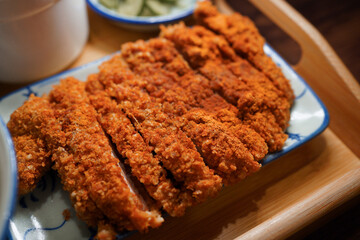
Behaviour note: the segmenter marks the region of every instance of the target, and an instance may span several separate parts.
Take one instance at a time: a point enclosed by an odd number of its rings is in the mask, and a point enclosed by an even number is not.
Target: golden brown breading
[[[153,148],[146,144],[140,134],[135,130],[133,125],[122,110],[115,101],[110,98],[103,89],[102,85],[98,82],[97,75],[89,75],[87,83],[87,89],[92,104],[99,114],[98,119],[101,125],[114,143],[122,157],[126,159],[126,163],[130,165],[132,174],[144,185],[150,196],[160,203],[164,210],[168,212],[172,216],[182,216],[185,212],[185,208],[193,204],[191,193],[187,191],[180,192],[180,190],[174,187],[171,181],[166,178],[167,174],[165,170],[160,165],[158,158],[152,155]]]
[[[131,184],[127,178],[126,174],[120,166],[118,159],[114,157],[110,144],[96,118],[96,111],[90,104],[85,89],[85,83],[72,78],[65,79],[51,91],[49,97],[54,106],[57,111],[57,116],[61,124],[66,136],[66,148],[58,154],[59,158],[55,163],[55,167],[60,173],[71,174],[68,170],[70,165],[75,167],[73,174],[78,178],[75,183],[77,187],[83,182],[84,187],[78,190],[87,191],[91,198],[111,222],[115,224],[120,229],[124,227],[129,230],[136,229],[140,231],[145,231],[150,227],[158,227],[164,221],[156,210],[150,210],[140,197],[131,188]],[[66,178],[65,182],[74,180]],[[64,161],[69,164],[63,165]],[[78,194],[73,192],[72,195]]]
[[[105,89],[110,96],[115,98],[147,143],[154,147],[154,151],[165,168],[171,172],[177,182],[183,182],[185,188],[191,191],[193,196],[197,202],[201,202],[208,198],[216,195],[222,186],[221,177],[217,176],[204,164],[203,160],[192,142],[179,127],[175,126],[172,121],[162,110],[162,105],[158,103],[152,102],[150,96],[142,90],[146,86],[146,82],[143,82],[139,79],[116,57],[100,65],[100,71],[99,78]]]
[[[242,69],[247,71],[251,68],[251,72],[244,74],[243,77],[255,75],[253,78],[239,78],[231,68],[233,64],[242,65],[247,61],[239,59],[227,44],[225,40],[200,26],[196,26],[192,28],[188,28],[182,23],[167,28],[162,27],[162,35],[172,41],[193,67],[199,69],[200,72],[210,80],[212,89],[217,92],[229,102],[237,106],[241,118],[245,120],[250,115],[257,113],[264,115],[272,115],[272,117],[264,116],[264,119],[275,121],[268,123],[263,120],[264,125],[262,129],[268,132],[258,132],[265,140],[271,152],[276,151],[281,149],[286,138],[282,128],[286,126],[289,118],[289,102],[276,95],[275,88],[272,93],[268,91],[271,87],[272,83],[266,80],[261,73],[258,72],[250,66]],[[276,146],[274,143],[283,143]],[[282,138],[274,139],[279,136]],[[279,126],[280,123],[285,126]]]
[[[279,151],[283,146],[288,136],[283,131],[283,130],[278,124],[274,115],[269,109],[257,107],[251,112],[243,110],[254,106],[253,103],[257,98],[252,91],[249,91],[247,86],[239,86],[234,80],[234,75],[225,68],[221,67],[217,63],[209,61],[205,66],[200,69],[200,73],[217,82],[217,86],[214,88],[220,87],[221,94],[231,103],[237,106],[240,114],[239,115],[243,122],[250,126],[264,139],[268,146],[269,152]],[[256,114],[257,124],[251,121]]]
[[[199,23],[216,32],[223,35],[239,55],[244,56],[258,69],[262,71],[265,75],[271,79],[275,86],[282,91],[283,95],[287,98],[291,105],[294,99],[294,95],[289,82],[284,76],[280,68],[276,66],[272,59],[265,54],[263,48],[265,41],[254,24],[249,18],[236,13],[229,15],[220,14],[212,4],[208,1],[204,1],[199,3],[194,13],[195,17]]]
[[[129,44],[132,49],[123,48],[122,54],[126,59],[129,65],[137,68],[139,72],[143,72],[149,76],[157,76],[158,69],[154,66],[161,66],[162,78],[153,78],[152,84],[148,84],[151,79],[145,78],[148,83],[145,88],[155,97],[169,99],[170,102],[175,100],[182,101],[186,100],[188,107],[198,107],[203,108],[221,122],[226,124],[230,131],[244,143],[256,160],[262,160],[269,150],[263,138],[257,133],[237,118],[238,111],[236,107],[230,104],[217,94],[211,90],[211,82],[206,78],[194,72],[175,48],[171,42],[162,38],[155,38],[146,42],[138,41],[134,44]],[[153,63],[151,67],[146,67],[145,63]],[[171,89],[176,90],[174,94],[170,94],[174,91],[168,91]]]
[[[42,153],[34,152],[29,153],[28,150],[37,151],[45,146],[47,150],[46,155],[51,156],[52,161],[55,161],[55,167],[59,169],[58,165],[64,165],[64,168],[60,170],[59,174],[64,185],[64,189],[70,192],[71,201],[74,205],[78,216],[90,226],[96,227],[99,220],[104,218],[102,213],[91,199],[82,184],[81,177],[79,176],[81,171],[74,165],[70,164],[72,157],[64,151],[66,138],[57,119],[54,111],[46,96],[42,97],[37,97],[32,94],[27,102],[14,112],[8,125],[16,139],[14,142],[18,146],[16,150],[26,144],[25,148],[21,151],[17,153],[20,157],[24,152],[37,156]],[[48,165],[51,163],[39,163],[39,159],[31,159],[38,162],[38,166]],[[19,169],[19,176],[23,176],[22,169],[22,162]],[[25,184],[31,183],[31,179],[24,179]],[[27,162],[28,167],[34,166],[33,162]],[[65,155],[69,158],[59,158],[59,155]],[[27,140],[28,141],[18,142],[19,139]],[[17,161],[21,161],[21,156]],[[46,170],[42,166],[42,171]],[[36,147],[32,144],[38,144]]]
[[[30,97],[23,105],[13,112],[7,125],[12,136],[17,157],[18,175],[19,182],[18,191],[20,195],[26,194],[32,191],[36,186],[36,185],[43,175],[50,169],[51,163],[50,154],[51,156],[51,147],[47,147],[45,139],[46,131],[50,126],[46,118],[51,114],[51,111],[46,100],[39,98],[33,95],[30,96]]]
[[[211,3],[200,3],[195,13],[197,20],[211,30],[201,26],[186,28],[183,23],[168,27],[162,27],[161,37],[145,41],[124,44],[121,52],[99,66],[99,73],[90,75],[86,84],[71,77],[63,80],[46,96],[40,98],[33,96],[11,116],[8,126],[11,132],[17,154],[20,186],[20,195],[31,191],[41,177],[51,166],[57,171],[79,217],[92,227],[98,227],[97,239],[116,239],[116,232],[124,229],[145,232],[150,228],[159,227],[163,221],[158,209],[163,209],[173,216],[182,216],[187,208],[217,195],[223,185],[233,184],[258,171],[261,165],[258,161],[269,152],[281,150],[288,135],[284,133],[290,118],[290,109],[294,96],[289,83],[280,70],[263,51],[264,40],[250,20],[238,14],[227,16],[218,13]]]
[[[41,178],[50,168],[51,164],[50,153],[47,149],[46,145],[42,139],[32,137],[31,135],[23,135],[19,136],[13,136],[13,141],[16,153],[17,164],[18,172],[18,194],[22,195],[26,194],[30,192],[34,189]]]
[[[193,109],[186,113],[184,117],[187,121],[182,128],[193,141],[206,160],[207,165],[214,169],[216,173],[220,175],[223,179],[224,184],[228,185],[231,184],[236,183],[253,173],[259,170],[261,165],[257,162],[256,162],[251,154],[240,141],[239,139],[232,135],[229,129],[223,128],[221,123],[215,120],[204,111],[203,110]]]
[[[276,118],[278,125],[284,129],[288,126],[288,122],[290,117],[290,106],[287,100],[268,78],[263,74],[250,65],[252,64],[237,56],[231,47],[227,43],[225,39],[200,26],[195,26],[190,29],[180,24],[174,27],[176,31],[175,35],[187,34],[182,40],[192,41],[192,47],[187,51],[199,51],[199,47],[203,51],[209,51],[205,58],[208,61],[199,67],[207,66],[209,60],[212,62],[220,63],[223,68],[227,68],[230,72],[227,77],[228,78],[233,75],[230,87],[235,88],[231,85],[238,85],[247,86],[247,89],[241,87],[242,94],[253,96],[251,103],[247,98],[242,104],[242,109],[246,112],[256,112],[260,109],[268,109]],[[197,59],[201,57],[194,55]],[[227,80],[226,84],[229,84],[229,80]],[[180,41],[178,38],[174,41]]]
[[[220,122],[215,119],[207,112],[202,109],[198,109],[199,105],[192,94],[186,88],[182,88],[176,84],[176,75],[162,68],[160,60],[155,62],[155,58],[159,56],[159,52],[152,48],[155,44],[159,47],[162,42],[168,42],[164,39],[153,39],[148,42],[140,41],[123,45],[122,50],[122,55],[129,63],[133,70],[146,81],[146,88],[150,95],[163,104],[163,111],[173,118],[173,122],[180,127],[192,140],[203,157],[206,163],[210,168],[214,169],[216,173],[222,177],[225,184],[234,183],[243,178],[228,178],[231,176],[242,176],[243,166],[249,164],[248,168],[255,171],[259,169],[260,165],[254,160],[252,155],[239,139],[235,137],[229,129]],[[252,173],[254,171],[247,171],[245,175]],[[171,48],[166,50],[171,52]]]

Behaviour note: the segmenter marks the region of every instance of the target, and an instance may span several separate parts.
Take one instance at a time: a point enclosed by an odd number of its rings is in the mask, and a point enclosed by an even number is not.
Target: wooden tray
[[[168,218],[163,226],[144,235],[134,234],[127,239],[235,239],[282,239],[287,237],[347,201],[360,194],[360,101],[360,89],[359,85],[334,52],[326,41],[313,26],[308,23],[303,17],[284,1],[278,0],[251,0],[252,3],[299,43],[302,49],[302,57],[298,65],[294,66],[295,70],[307,81],[324,102],[330,113],[331,122],[330,127],[322,134],[293,152],[264,167],[261,171],[235,186],[225,188],[218,197],[191,209],[183,218]],[[156,34],[130,32],[116,27],[89,10],[90,30],[90,38],[82,54],[69,68],[81,65],[95,60],[118,50],[122,43],[156,36]],[[232,11],[223,0],[216,1],[220,10],[224,12]],[[19,87],[0,84],[0,95]]]

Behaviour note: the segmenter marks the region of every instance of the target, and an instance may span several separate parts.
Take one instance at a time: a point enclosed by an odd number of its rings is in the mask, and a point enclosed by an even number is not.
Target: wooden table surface
[[[305,228],[318,219],[347,202],[354,201],[360,192],[360,159],[339,138],[331,129],[327,129],[324,133],[291,153],[264,167],[261,171],[238,184],[224,189],[220,196],[192,209],[183,218],[170,218],[160,229],[152,230],[149,234],[140,237],[147,239],[232,239],[240,236],[244,239],[253,239],[261,236],[275,239],[304,236],[300,230]],[[122,43],[135,40],[140,38],[145,39],[158,35],[154,33],[141,33],[133,32],[116,27],[89,10],[90,32],[89,40],[82,53],[77,60],[67,68],[72,68],[92,61],[118,50]],[[0,84],[0,97],[22,86],[18,85]],[[128,239],[138,239],[140,235],[136,234]]]

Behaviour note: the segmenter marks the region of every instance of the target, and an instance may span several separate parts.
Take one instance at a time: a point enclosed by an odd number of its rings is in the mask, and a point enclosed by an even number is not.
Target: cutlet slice
[[[205,111],[197,109],[192,109],[182,116],[188,121],[182,127],[183,131],[187,133],[187,136],[191,138],[206,161],[206,163],[212,168],[216,170],[214,171],[223,178],[223,182],[227,185],[236,183],[253,173],[259,170],[261,165],[255,161],[251,153],[247,150],[239,139],[232,135],[229,129],[224,128],[222,124],[213,118]]]
[[[42,100],[32,95],[31,95],[29,99],[20,107],[12,113],[7,126],[12,136],[13,141],[16,153],[19,183],[18,190],[19,195],[23,195],[32,191],[36,186],[39,181],[50,168],[51,166],[51,150],[46,145],[42,129],[47,127],[46,124],[46,109],[42,108]]]
[[[241,78],[234,73],[231,68],[233,63],[237,64],[240,60],[228,45],[225,40],[202,27],[196,26],[192,28],[188,28],[182,23],[167,28],[163,27],[161,35],[170,40],[174,43],[176,48],[182,53],[191,66],[199,71],[210,80],[211,89],[218,93],[230,103],[234,105],[238,108],[240,118],[248,122],[249,117],[255,114],[260,115],[264,115],[264,121],[258,121],[259,124],[263,124],[262,131],[257,131],[261,128],[254,128],[265,140],[268,145],[270,153],[281,149],[287,137],[283,132],[283,127],[278,124],[287,124],[287,119],[289,115],[289,109],[283,106],[289,105],[287,101],[279,101],[275,94],[267,91],[270,87],[271,82],[265,82],[266,78],[262,78],[255,76],[250,79]],[[282,112],[278,110],[286,109],[287,111]],[[258,76],[262,73],[255,72]],[[242,63],[246,60],[241,60]]]
[[[34,190],[37,184],[40,180],[51,167],[50,153],[47,148],[43,140],[29,135],[13,136],[12,138],[16,154],[18,174],[18,195],[24,195]]]
[[[66,145],[64,150],[58,153],[59,159],[55,165],[60,174],[69,170],[69,165],[61,165],[68,161],[73,168],[73,175],[82,170],[82,178],[74,183],[76,187],[79,183],[83,183],[83,187],[79,191],[81,197],[81,190],[87,192],[96,205],[119,230],[124,227],[129,230],[136,229],[140,231],[145,231],[150,227],[154,228],[160,226],[163,220],[158,211],[150,209],[146,202],[137,193],[122,167],[120,162],[114,155],[113,151],[108,139],[97,120],[97,114],[93,106],[91,106],[85,90],[85,83],[79,81],[73,78],[68,78],[62,81],[49,93],[50,101],[53,103],[57,113],[57,117],[60,122],[66,137]],[[64,180],[69,182],[69,177]]]
[[[265,74],[283,94],[291,105],[294,99],[294,94],[291,88],[289,81],[286,79],[281,70],[272,60],[272,59],[265,54],[263,48],[265,41],[254,24],[249,18],[236,13],[229,15],[220,14],[215,7],[208,1],[204,1],[199,3],[194,13],[196,20],[203,25],[215,32],[224,36],[226,39],[240,56],[246,57],[254,66]]]
[[[163,111],[168,115],[173,117],[174,121],[186,134],[192,140],[203,157],[207,165],[223,178],[223,182],[226,184],[234,183],[242,179],[249,174],[256,171],[260,168],[260,164],[256,162],[251,154],[241,141],[230,132],[228,128],[211,116],[211,114],[199,108],[199,105],[192,94],[185,88],[179,87],[174,79],[178,76],[162,68],[162,62],[156,60],[154,55],[158,55],[156,49],[152,48],[159,42],[167,41],[164,39],[153,39],[148,42],[140,41],[124,44],[122,48],[122,55],[129,64],[133,71],[146,82],[146,88],[150,95],[163,105]],[[238,178],[228,178],[232,175],[236,175]]]
[[[170,102],[181,101],[188,106],[187,108],[199,107],[204,109],[215,118],[227,126],[232,133],[244,144],[254,157],[255,160],[261,160],[266,154],[268,150],[267,146],[263,138],[248,126],[244,125],[237,116],[238,111],[236,107],[230,104],[224,99],[212,90],[208,79],[199,74],[196,74],[175,48],[173,43],[163,38],[156,38],[145,42],[140,40],[133,44],[129,43],[123,46],[122,55],[126,60],[129,65],[136,69],[135,71],[141,73],[147,82],[146,88],[155,98],[165,99]],[[173,108],[171,109],[179,111],[184,108]]]
[[[178,126],[174,125],[173,121],[162,111],[163,105],[152,101],[151,97],[143,90],[147,83],[143,81],[135,76],[121,61],[114,65],[113,62],[118,60],[115,58],[103,63],[100,67],[99,79],[106,91],[111,97],[115,98],[132,123],[147,143],[153,147],[157,157],[163,165],[173,176],[176,181],[182,184],[187,189],[192,191],[192,195],[197,202],[201,202],[216,195],[221,188],[222,184],[221,178],[206,166],[195,146],[192,142]]]
[[[98,112],[98,120],[105,131],[111,138],[112,142],[114,142],[120,155],[124,158],[126,163],[131,167],[131,172],[144,186],[151,197],[161,204],[164,210],[168,212],[171,216],[182,216],[185,212],[185,208],[192,205],[192,199],[191,192],[187,191],[180,192],[180,190],[174,187],[170,179],[167,179],[167,173],[161,166],[158,158],[152,155],[153,148],[146,144],[141,135],[137,132],[132,124],[120,107],[107,95],[98,79],[97,75],[95,74],[88,77],[86,88],[89,94],[89,98],[92,104]]]
[[[23,173],[22,169],[32,169],[36,180],[38,180],[45,171],[51,165],[51,160],[55,162],[54,167],[58,172],[63,184],[63,188],[70,193],[70,197],[78,216],[90,226],[97,227],[99,221],[104,221],[104,216],[89,196],[87,189],[84,184],[85,177],[83,170],[76,167],[72,156],[65,151],[66,139],[65,134],[62,130],[61,126],[53,109],[46,96],[42,97],[38,97],[31,95],[29,99],[19,108],[13,113],[9,122],[8,126],[13,135],[16,150],[19,164],[20,192],[24,191],[23,185],[28,185],[27,181],[31,181],[28,178],[24,179],[23,176],[28,176],[28,172]],[[29,191],[36,185],[32,185],[25,191]],[[21,182],[25,179],[25,183]],[[34,168],[38,169],[35,172]]]
[[[221,63],[221,66],[228,69],[234,77],[231,81],[234,84],[246,86],[249,89],[239,88],[243,92],[242,94],[253,96],[251,103],[246,97],[242,106],[244,111],[249,112],[256,112],[260,109],[268,109],[276,118],[278,125],[284,129],[288,126],[288,122],[290,117],[290,105],[286,98],[281,96],[281,92],[274,85],[266,76],[257,70],[247,61],[237,56],[233,50],[222,36],[218,36],[201,26],[196,26],[192,28],[186,28],[184,24],[180,24],[173,27],[176,31],[175,35],[187,34],[182,40],[188,41],[192,44],[187,51],[199,51],[199,49],[209,52],[204,60],[210,60]],[[199,58],[194,52],[191,52],[192,56]],[[206,66],[209,61],[204,64],[198,65],[200,67]],[[205,67],[206,69],[210,67]]]

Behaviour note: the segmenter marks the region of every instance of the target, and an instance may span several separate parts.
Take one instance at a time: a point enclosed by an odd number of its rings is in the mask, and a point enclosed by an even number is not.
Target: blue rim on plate
[[[269,44],[265,43],[264,49],[265,48],[271,49],[271,53],[277,57],[279,61],[287,67],[292,70],[295,74],[312,94],[316,99],[321,106],[324,112],[324,119],[322,123],[318,129],[308,136],[303,139],[303,140],[292,145],[288,148],[285,150],[280,150],[280,151],[267,156],[260,162],[264,165],[265,165],[280,157],[293,150],[303,145],[304,144],[317,136],[325,130],[329,124],[330,120],[330,117],[327,109],[325,105],[319,97],[302,77],[279,55]]]
[[[180,12],[175,14],[171,14],[163,16],[145,17],[140,17],[122,16],[113,12],[105,7],[101,6],[98,2],[95,3],[91,0],[86,0],[87,4],[91,7],[90,8],[100,15],[106,18],[116,22],[121,22],[129,24],[144,25],[151,25],[164,24],[176,21],[178,21],[187,17],[193,14],[195,8],[195,4],[191,7]]]
[[[270,154],[264,159],[260,162],[265,165],[275,160],[289,152],[299,147],[315,137],[325,130],[329,123],[329,114],[324,104],[310,87],[301,76],[299,76],[283,58],[271,47],[267,44],[265,44],[264,49],[267,54],[276,59],[278,64],[282,65],[296,77],[303,85],[305,90],[298,95],[296,101],[304,95],[305,91],[313,96],[321,108],[323,112],[323,116],[322,123],[313,131],[299,140],[291,143],[291,145],[276,153]],[[32,92],[33,87],[34,88],[43,86],[47,86],[53,83],[56,83],[59,79],[77,72],[80,71],[95,67],[102,62],[107,60],[115,54],[120,52],[116,52],[100,59],[72,69],[64,71],[55,75],[40,81],[30,84],[27,86],[17,90],[1,98],[0,99],[0,103],[8,97],[15,95],[21,91]],[[15,155],[13,146],[10,135],[7,131],[8,141],[9,147],[11,151],[11,161],[16,164]],[[13,201],[10,209],[13,211],[14,207],[15,199],[17,190],[15,185],[13,196]],[[15,170],[12,176],[15,182],[17,181],[16,176],[16,165],[15,166]],[[2,126],[6,128],[6,126],[1,119]],[[9,230],[9,239],[13,239]]]
[[[7,212],[3,215],[7,216],[7,220],[5,220],[4,225],[0,227],[0,231],[2,227],[2,232],[0,232],[0,240],[5,239],[5,236],[11,234],[8,234],[8,229],[9,221],[12,216],[14,212],[16,199],[17,197],[17,165],[15,152],[14,147],[10,133],[7,128],[6,125],[0,115],[0,126],[4,131],[5,136],[5,140],[7,144],[9,147],[10,169],[11,181],[9,184],[13,184],[10,187],[10,199],[9,201],[10,205],[8,209],[7,207]]]

